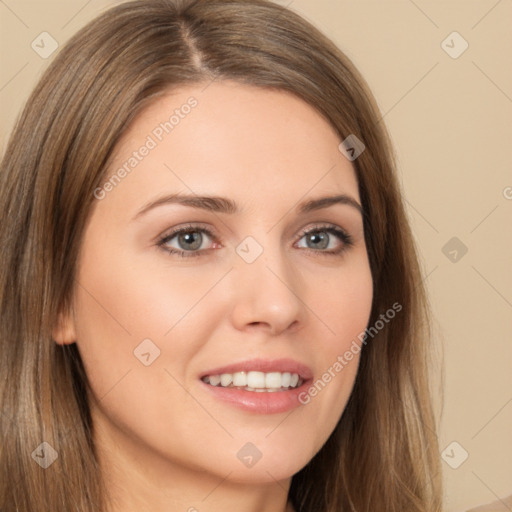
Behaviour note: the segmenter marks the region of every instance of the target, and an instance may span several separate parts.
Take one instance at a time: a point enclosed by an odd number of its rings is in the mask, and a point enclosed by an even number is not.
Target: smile
[[[297,373],[283,372],[269,372],[267,373],[259,371],[240,371],[233,373],[225,373],[214,375],[208,375],[200,379],[205,383],[215,387],[232,388],[254,392],[274,392],[285,391],[302,386],[303,380]]]

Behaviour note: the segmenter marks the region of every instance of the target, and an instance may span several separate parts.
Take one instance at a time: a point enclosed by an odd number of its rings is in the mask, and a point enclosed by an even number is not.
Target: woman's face
[[[164,473],[176,482],[191,474],[241,482],[270,482],[287,479],[303,467],[327,440],[342,414],[356,377],[359,358],[354,342],[368,323],[372,299],[372,281],[365,243],[357,180],[352,165],[338,149],[341,141],[328,123],[311,107],[290,94],[226,82],[216,82],[208,86],[187,87],[158,100],[138,117],[118,146],[104,186],[95,190],[95,204],[83,239],[72,314],[55,337],[61,343],[76,341],[92,388],[92,414],[98,446],[115,447],[116,457],[147,475]]]

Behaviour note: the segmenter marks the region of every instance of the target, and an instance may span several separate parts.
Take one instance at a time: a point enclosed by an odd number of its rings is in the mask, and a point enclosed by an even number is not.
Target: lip
[[[302,405],[297,397],[308,388],[314,374],[308,366],[291,359],[279,359],[273,360],[253,359],[214,368],[200,374],[199,378],[201,384],[207,392],[220,401],[239,409],[257,414],[273,414],[285,412]],[[209,385],[201,380],[204,376],[213,375],[220,375],[224,373],[233,373],[242,371],[280,372],[297,373],[303,381],[300,387],[284,391],[268,392],[256,392],[233,388],[227,388]]]

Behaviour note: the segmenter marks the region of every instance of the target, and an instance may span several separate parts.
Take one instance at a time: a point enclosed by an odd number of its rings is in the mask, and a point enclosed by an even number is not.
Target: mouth
[[[302,405],[297,397],[307,388],[313,377],[313,373],[309,367],[292,359],[269,360],[261,359],[248,360],[209,370],[199,375],[200,381],[209,395],[222,402],[250,413],[261,414],[271,414],[285,412]]]
[[[300,387],[305,380],[297,373],[285,372],[265,372],[252,370],[254,371],[240,371],[232,373],[226,373],[207,375],[201,378],[202,381],[210,386],[226,388],[232,388],[252,392],[264,392],[269,393],[286,391]]]

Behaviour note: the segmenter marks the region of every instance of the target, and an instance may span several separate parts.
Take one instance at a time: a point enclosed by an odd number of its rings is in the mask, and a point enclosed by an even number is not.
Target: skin
[[[77,342],[92,389],[91,404],[95,441],[114,511],[251,511],[280,512],[292,510],[286,499],[292,475],[304,467],[332,433],[344,409],[357,374],[358,354],[307,404],[284,413],[256,414],[225,404],[206,391],[198,376],[205,370],[253,358],[290,358],[310,366],[316,380],[346,351],[368,323],[373,289],[360,211],[345,203],[299,214],[296,205],[306,199],[345,194],[360,203],[356,176],[351,163],[337,150],[341,139],[315,109],[290,94],[223,81],[171,91],[140,114],[119,144],[106,178],[110,177],[172,112],[193,95],[199,103],[118,185],[94,205],[82,244],[72,310],[53,332],[57,343]],[[157,242],[174,227],[197,222],[213,231],[214,239],[204,236],[199,256],[184,257],[166,252]],[[165,204],[134,218],[141,209],[156,198],[177,192],[227,197],[238,204],[238,214],[213,212],[178,204]],[[351,247],[330,233],[328,249],[311,244],[301,231],[319,226],[336,225],[353,237]],[[263,253],[250,265],[234,249],[249,235],[263,248]],[[137,346],[148,337],[160,350],[160,355],[147,367],[133,355]],[[251,469],[240,462],[236,453],[249,441],[263,454]],[[176,237],[166,245],[186,251]],[[342,246],[341,254],[325,254]]]

